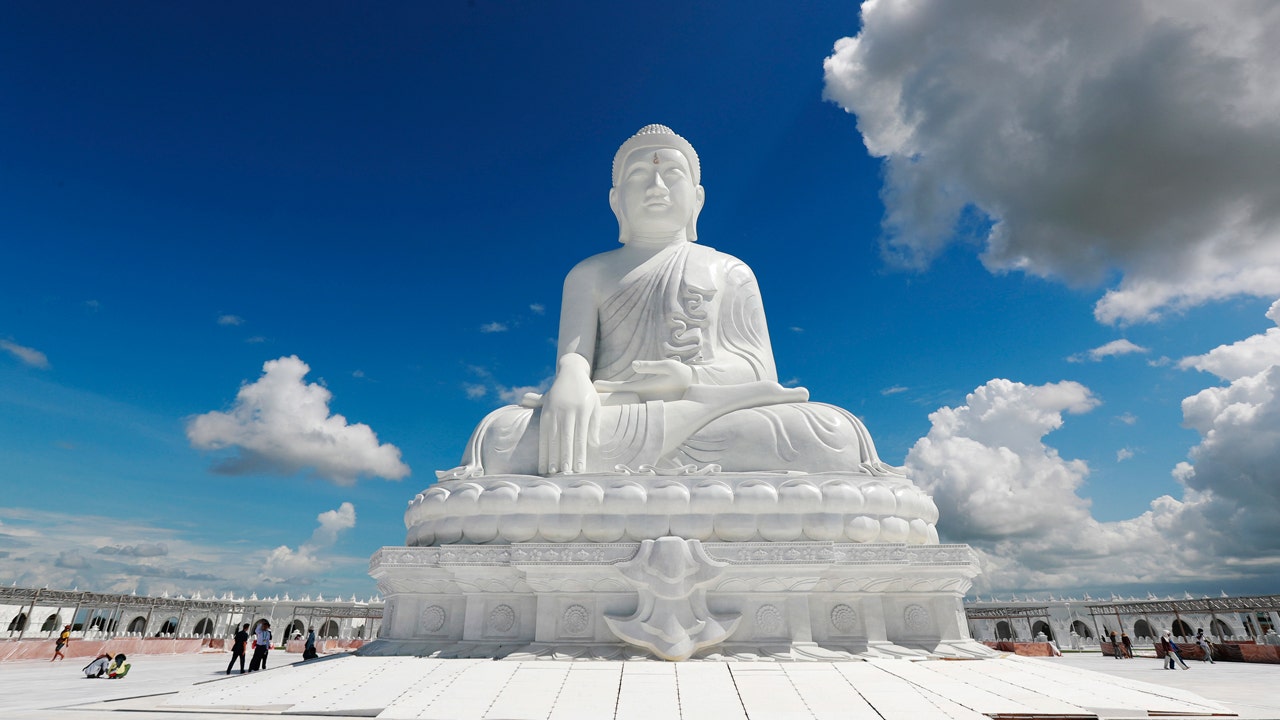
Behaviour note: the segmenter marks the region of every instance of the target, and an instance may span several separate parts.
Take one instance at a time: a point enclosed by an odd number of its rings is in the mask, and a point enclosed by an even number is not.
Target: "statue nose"
[[[668,188],[662,178],[660,173],[655,172],[653,181],[647,189],[646,194],[651,196],[654,195],[666,195],[668,192]]]

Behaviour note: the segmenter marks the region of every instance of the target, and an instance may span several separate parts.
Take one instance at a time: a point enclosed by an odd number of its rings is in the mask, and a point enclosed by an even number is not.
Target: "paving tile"
[[[680,718],[679,697],[674,665],[670,663],[638,662],[625,662],[623,669],[615,720],[653,720],[661,718]]]
[[[681,717],[687,720],[700,720],[704,718],[714,718],[718,720],[746,720],[747,716],[734,678],[727,664],[715,662],[678,663],[675,668],[678,683]]]
[[[581,662],[571,663],[568,674],[560,690],[548,720],[597,720],[613,718],[617,710],[622,674],[622,662],[606,663]]]
[[[780,664],[774,664],[770,667],[753,667],[749,664],[741,669],[735,665],[730,666],[738,688],[738,693],[749,720],[812,720],[813,715]]]
[[[1006,682],[1032,688],[1049,696],[1062,698],[1088,708],[1126,709],[1167,714],[1192,710],[1203,713],[1224,712],[1225,708],[1185,691],[1105,675],[1099,678],[1097,674],[1022,658],[1010,658],[1001,666],[986,668],[975,668],[974,672],[998,673]],[[1004,668],[1011,668],[1014,672],[1006,673]]]
[[[523,662],[519,669],[499,691],[492,704],[485,713],[485,717],[501,720],[546,720],[550,715],[570,671],[566,663]]]
[[[834,667],[840,672],[858,693],[886,720],[920,720],[924,718],[946,718],[952,720],[990,720],[987,716],[931,694],[925,694],[912,683],[884,671],[870,661],[858,662],[833,663]]]
[[[1080,706],[1060,700],[989,675],[975,672],[971,666],[1002,661],[928,661],[903,663],[899,661],[872,661],[876,666],[887,672],[946,699],[983,714],[1055,714],[1059,715],[1086,714]],[[1017,672],[1017,668],[1009,668],[1010,672]]]
[[[844,676],[830,663],[817,662],[813,663],[790,663],[783,666],[796,690],[803,698],[814,718],[818,720],[881,720],[880,714],[852,687]]]

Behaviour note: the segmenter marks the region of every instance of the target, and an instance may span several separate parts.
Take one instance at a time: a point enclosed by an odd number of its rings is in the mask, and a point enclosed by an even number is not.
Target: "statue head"
[[[655,235],[674,234],[683,229],[686,240],[697,241],[696,221],[704,202],[705,192],[700,183],[700,162],[691,144],[666,126],[654,124],[644,127],[621,145],[614,158],[610,204],[619,222],[619,241],[625,244],[636,235]]]

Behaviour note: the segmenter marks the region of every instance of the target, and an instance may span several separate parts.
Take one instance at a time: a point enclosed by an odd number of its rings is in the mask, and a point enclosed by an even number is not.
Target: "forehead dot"
[[[653,164],[659,164],[659,156],[657,152],[655,152],[652,159]]]

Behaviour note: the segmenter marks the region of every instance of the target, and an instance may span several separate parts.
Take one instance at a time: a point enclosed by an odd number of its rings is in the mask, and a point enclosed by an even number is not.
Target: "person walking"
[[[264,619],[256,628],[254,640],[254,652],[250,663],[249,672],[267,669],[267,657],[270,649],[272,636],[270,629],[270,623]]]
[[[71,630],[72,626],[68,624],[63,629],[55,643],[55,655],[51,658],[51,662],[55,660],[66,659],[63,653],[63,649],[69,645]]]
[[[1211,664],[1216,664],[1212,657],[1212,648],[1204,634],[1203,628],[1198,628],[1195,640],[1197,645],[1203,653],[1202,662],[1208,661]]]
[[[1162,635],[1161,646],[1165,653],[1167,661],[1167,669],[1176,669],[1175,662],[1181,665],[1182,669],[1186,670],[1190,668],[1181,657],[1179,651],[1177,644],[1173,641],[1169,632],[1167,632]]]
[[[1123,659],[1123,648],[1115,631],[1111,631],[1110,636],[1110,641],[1112,645],[1113,657],[1116,659]]]
[[[308,633],[306,639],[303,655],[303,660],[308,660],[316,658],[318,655],[316,648],[316,637],[313,627],[308,627]]]
[[[1133,659],[1132,641],[1126,632],[1121,632],[1121,641],[1126,659]]]
[[[245,674],[245,654],[249,636],[248,632],[250,625],[246,622],[242,628],[238,629],[234,636],[232,648],[232,657],[227,667],[226,674],[230,674],[233,666],[238,658],[240,666],[240,674]]]

